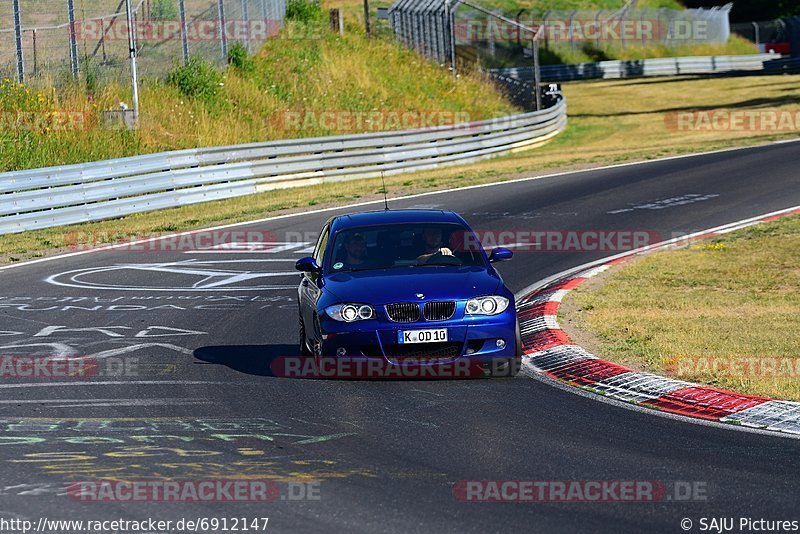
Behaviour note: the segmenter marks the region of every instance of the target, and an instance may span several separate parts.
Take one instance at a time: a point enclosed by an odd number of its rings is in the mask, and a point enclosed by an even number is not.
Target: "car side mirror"
[[[303,257],[296,261],[295,265],[295,269],[302,272],[318,272],[322,270],[313,257]]]
[[[513,252],[506,248],[502,247],[498,247],[493,249],[489,257],[489,261],[492,263],[510,260],[513,256]]]

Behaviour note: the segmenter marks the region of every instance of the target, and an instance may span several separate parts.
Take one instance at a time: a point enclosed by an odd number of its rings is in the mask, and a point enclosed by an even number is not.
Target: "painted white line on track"
[[[163,401],[158,399],[146,400],[141,399],[128,402],[120,402],[116,401],[104,402],[90,402],[62,404],[55,404],[49,407],[58,408],[72,408],[95,407],[111,407],[134,406],[162,406],[167,405],[171,406],[186,405],[212,404],[213,401],[193,399],[166,399]]]
[[[104,403],[99,405],[103,406],[126,405],[147,405],[159,403],[162,404],[167,403],[172,404],[180,402],[185,403],[192,402],[205,403],[212,402],[207,400],[199,398],[155,398],[143,399],[139,398],[133,399],[124,399],[107,398],[89,399],[84,398],[82,399],[6,399],[0,400],[0,405],[7,404],[46,404],[69,403],[82,403],[86,406],[94,405],[91,403]]]
[[[191,385],[214,384],[228,384],[231,382],[213,381],[190,381],[176,380],[174,381],[81,381],[47,382],[25,383],[0,384],[0,389],[17,389],[22,388],[45,387],[104,386],[119,385]]]

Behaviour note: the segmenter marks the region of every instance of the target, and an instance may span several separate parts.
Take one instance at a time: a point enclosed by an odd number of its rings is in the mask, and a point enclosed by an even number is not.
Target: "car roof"
[[[387,224],[393,224],[404,223],[408,224],[423,223],[450,223],[465,224],[464,220],[457,214],[451,211],[424,209],[404,209],[402,210],[385,210],[355,213],[336,217],[331,221],[331,230],[335,232],[350,228]]]

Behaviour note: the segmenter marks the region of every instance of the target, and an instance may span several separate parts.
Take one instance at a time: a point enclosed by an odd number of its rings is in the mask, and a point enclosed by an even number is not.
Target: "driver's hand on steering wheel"
[[[438,252],[446,256],[453,256],[453,253],[451,249],[445,247],[441,247]]]

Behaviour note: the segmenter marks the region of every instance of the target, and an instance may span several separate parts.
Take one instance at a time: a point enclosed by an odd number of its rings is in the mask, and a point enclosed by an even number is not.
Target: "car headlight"
[[[345,322],[355,322],[353,321],[372,319],[374,316],[374,311],[371,306],[362,304],[348,304],[339,304],[327,307],[325,311],[328,316],[335,320]]]
[[[466,315],[496,315],[501,313],[506,310],[509,304],[509,299],[501,296],[486,296],[469,299],[467,302],[466,307]]]

